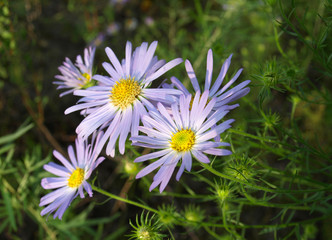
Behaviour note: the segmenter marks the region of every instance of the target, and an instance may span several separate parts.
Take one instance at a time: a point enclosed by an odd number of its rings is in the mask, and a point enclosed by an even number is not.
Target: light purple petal
[[[196,115],[192,116],[191,120],[194,128],[197,129],[200,127],[199,123],[201,122],[203,117],[201,117],[201,113],[202,113],[206,106],[207,101],[208,99],[209,91],[204,91],[202,95],[201,96],[200,100],[198,104],[194,101],[192,105],[192,111],[196,113]],[[214,105],[215,101],[215,99],[213,103]],[[204,119],[203,120],[204,122]]]
[[[176,180],[179,181],[180,178],[184,171],[185,166],[184,163],[182,163],[178,171],[176,176]]]
[[[76,169],[77,165],[77,162],[73,147],[70,145],[68,147],[68,154],[70,159],[73,164],[73,165]]]
[[[145,176],[146,175],[153,171],[157,168],[161,166],[163,164],[164,164],[168,157],[170,153],[169,153],[158,160],[150,164],[139,172],[136,176],[136,179],[138,179]]]
[[[102,64],[102,65],[109,75],[114,79],[116,79],[116,81],[119,81],[122,77],[124,75],[120,75],[120,73],[114,69],[110,63],[106,62],[105,62],[103,63]],[[102,79],[104,83],[105,82],[107,84],[105,80],[107,79]],[[99,79],[101,79],[100,77]]]
[[[142,162],[150,159],[154,159],[167,154],[173,150],[168,149],[164,149],[166,150],[163,150],[147,154],[139,157],[134,160],[134,162]]]
[[[173,120],[174,119],[177,126],[177,129],[180,130],[182,128],[183,124],[182,120],[180,116],[178,105],[178,103],[175,103],[171,105],[172,112],[173,116]]]
[[[197,137],[196,141],[197,143],[206,141],[219,135],[226,130],[231,127],[230,123],[234,122],[234,119],[230,119],[211,129],[210,131],[206,132],[198,137]]]
[[[190,95],[189,91],[188,91],[184,85],[175,77],[171,77],[171,79],[170,77],[171,81],[174,85],[175,86],[180,90],[186,95]]]
[[[229,88],[232,83],[235,82],[241,73],[243,69],[239,69],[238,71],[232,79],[219,91],[218,91],[216,95],[218,95],[222,94],[225,90]]]
[[[61,220],[63,215],[65,211],[69,206],[71,202],[74,198],[76,198],[77,195],[73,196],[69,195],[68,196],[67,195],[61,204],[59,208],[56,212],[53,217],[55,219],[57,217]]]
[[[156,62],[151,66],[147,69],[146,76],[149,76],[159,69],[161,67],[166,64],[166,61],[164,60],[163,59],[158,61],[158,58],[155,56],[151,62],[151,64],[154,60],[154,58]]]
[[[117,72],[120,76],[124,76],[124,75],[121,64],[120,63],[118,59],[114,53],[111,48],[107,47],[105,50],[105,51],[107,55],[114,67]]]
[[[55,150],[54,149],[53,154],[66,168],[72,172],[75,170],[74,168],[62,154]]]
[[[211,110],[212,110],[216,102],[216,100],[214,97],[206,106],[202,111],[199,111],[199,114],[196,119],[195,124],[195,129],[200,129],[201,127],[201,126],[209,114],[211,114]]]
[[[178,129],[173,120],[172,121],[170,124],[168,121],[168,119],[161,116],[160,112],[156,111],[149,111],[150,116],[156,121],[154,122],[149,122],[150,126],[151,128],[151,126],[158,130],[159,131],[169,136]],[[146,122],[147,117],[145,116],[142,117],[145,119]],[[149,119],[148,121],[150,121]]]
[[[92,77],[94,80],[98,80],[97,81],[102,83],[106,85],[113,85],[114,83],[114,81],[110,79],[112,78],[100,75],[95,75]]]
[[[148,123],[153,127],[158,130],[158,131],[163,132],[167,134],[172,135],[172,131],[168,128],[167,129],[167,124],[166,126],[162,124],[161,124],[154,119],[153,119],[150,117],[146,115],[145,115],[141,118]],[[151,111],[150,115],[152,113]]]
[[[65,195],[61,198],[58,198],[53,201],[55,202],[53,202],[41,211],[41,216],[45,215],[45,214],[54,212],[55,210],[59,208],[59,206],[65,202],[67,195]]]
[[[55,175],[62,177],[66,177],[70,176],[71,172],[66,168],[62,166],[52,162],[49,163],[44,165],[43,168],[47,171]]]
[[[193,100],[191,109],[190,114],[190,118],[192,126],[195,121],[196,116],[200,113],[197,112],[197,106],[199,102],[200,98],[200,92],[198,92],[200,91],[196,92]]]
[[[78,194],[79,194],[81,198],[84,198],[84,196],[83,188],[84,187],[80,186],[76,189],[78,190]]]
[[[181,156],[177,156],[173,163],[170,165],[168,167],[164,174],[164,176],[161,183],[159,191],[161,192],[159,193],[163,192],[169,181],[173,173],[178,161],[180,157]]]
[[[231,62],[232,55],[232,53],[224,63],[218,76],[210,92],[210,96],[212,96],[217,92],[220,87],[227,72]]]
[[[136,142],[141,142],[151,144],[159,145],[159,147],[162,147],[166,145],[167,143],[168,145],[168,140],[165,140],[154,138],[147,136],[139,136],[141,135],[137,136],[131,137],[132,140]],[[135,144],[137,143],[132,143]]]
[[[153,57],[155,51],[157,47],[158,42],[156,41],[155,41],[151,43],[144,57],[142,66],[141,67],[141,75],[137,77],[140,78],[141,78],[143,73],[144,74],[147,70],[147,68],[148,68]]]
[[[176,126],[174,122],[166,108],[165,108],[163,104],[159,103],[157,105],[158,109],[161,114],[174,129],[175,131],[177,127]]]
[[[191,151],[195,158],[199,161],[203,163],[209,163],[210,161],[207,156],[202,153],[202,152],[194,150]]]
[[[124,154],[125,148],[125,143],[130,130],[132,117],[132,106],[130,106],[123,112],[121,121],[119,127],[121,130],[119,141],[119,152],[122,154]]]
[[[118,111],[112,122],[105,133],[105,135],[109,136],[109,141],[106,148],[106,154],[111,156],[114,157],[114,147],[120,133],[121,128],[120,130],[119,126],[120,122],[120,116],[123,115],[119,112]]]
[[[181,58],[177,58],[167,63],[159,69],[154,73],[152,74],[142,82],[145,84],[148,84],[154,80],[159,77],[163,74],[171,69],[182,62],[183,60]]]
[[[205,90],[209,90],[211,85],[213,69],[213,56],[212,51],[210,48],[207,55],[207,66],[205,82]]]
[[[220,110],[219,109],[213,113],[208,119],[200,128],[196,133],[198,135],[202,134],[204,132],[213,126],[225,116],[229,111],[226,111]]]
[[[183,96],[185,95],[181,95],[179,100],[180,112],[181,117],[183,124],[183,128],[187,129],[188,127],[189,129],[189,121],[190,123],[189,114],[189,109],[190,105],[191,95],[189,95],[186,97]]]
[[[132,145],[135,146],[137,146],[146,148],[159,149],[163,147],[162,145],[149,144],[145,143],[135,142],[135,141],[134,139]]]
[[[83,184],[84,188],[90,197],[94,196],[93,195],[92,189],[89,183],[85,181],[84,182]]]
[[[131,66],[131,60],[132,46],[131,42],[127,41],[126,46],[126,57],[125,64],[126,68],[125,73],[126,77],[129,77],[131,74],[130,70]]]
[[[142,112],[139,110],[143,108],[145,110],[140,101],[136,101],[134,102],[132,118],[131,129],[131,136],[134,136],[138,135],[138,128],[140,120],[140,114],[143,113],[144,113],[144,111]]]
[[[138,126],[139,131],[144,133],[148,135],[150,137],[161,138],[163,140],[170,140],[170,138],[171,136],[162,132],[155,130],[149,127],[144,126],[140,126],[139,128]]]
[[[76,105],[73,106],[66,109],[64,113],[66,115],[75,111],[76,111],[92,107],[98,106],[104,103],[99,101],[97,102],[92,102],[84,103]]]
[[[186,151],[184,154],[183,158],[182,159],[183,162],[185,166],[185,169],[188,171],[190,171],[192,166],[192,157],[190,151]]]
[[[200,89],[195,73],[191,64],[189,60],[186,60],[185,63],[185,67],[188,75],[195,91],[196,92],[200,91]]]
[[[44,196],[40,199],[40,203],[39,206],[43,206],[48,204],[52,202],[56,199],[63,195],[63,196],[67,194],[69,193],[67,192],[71,192],[69,188],[69,187],[66,186],[53,191]]]
[[[222,156],[231,155],[232,153],[231,151],[224,149],[220,149],[213,148],[205,150],[202,152],[213,155]]]
[[[66,186],[68,182],[68,178],[63,177],[61,178],[54,177],[50,177],[48,178],[44,178],[41,180],[41,184],[44,189],[52,189],[61,187]]]

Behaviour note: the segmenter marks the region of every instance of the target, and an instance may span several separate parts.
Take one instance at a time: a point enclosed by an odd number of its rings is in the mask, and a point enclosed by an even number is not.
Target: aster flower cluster
[[[102,64],[108,75],[92,74],[92,68],[95,49],[89,48],[84,50],[84,62],[81,56],[77,57],[75,65],[67,58],[59,69],[62,75],[55,76],[59,81],[55,82],[59,89],[68,88],[60,97],[71,93],[77,96],[81,97],[77,104],[68,108],[64,114],[80,111],[84,117],[83,121],[77,126],[76,155],[71,145],[68,149],[69,161],[58,152],[54,150],[54,155],[64,166],[53,163],[44,165],[45,170],[57,176],[43,179],[42,186],[46,189],[58,189],[48,194],[41,199],[40,206],[48,205],[40,214],[56,212],[53,216],[61,219],[64,212],[76,196],[84,197],[83,189],[92,197],[91,187],[87,181],[93,170],[103,161],[105,157],[98,157],[105,145],[106,155],[114,157],[118,149],[120,154],[125,154],[125,143],[129,139],[133,145],[157,150],[137,158],[133,162],[154,161],[138,173],[136,178],[140,178],[159,168],[150,187],[150,191],[158,186],[161,193],[165,188],[178,165],[176,177],[178,181],[185,170],[191,171],[193,159],[203,163],[210,163],[208,155],[221,156],[232,154],[230,150],[224,149],[230,144],[220,141],[220,135],[230,127],[233,119],[223,120],[227,113],[238,106],[234,101],[244,96],[250,91],[247,80],[231,88],[230,87],[237,79],[241,73],[241,68],[227,84],[222,85],[231,62],[232,54],[222,66],[219,75],[212,85],[213,61],[212,49],[208,50],[205,84],[202,90],[189,59],[185,61],[185,68],[194,90],[192,93],[186,89],[180,80],[175,77],[171,77],[171,83],[155,88],[151,84],[162,75],[182,62],[182,58],[177,58],[168,62],[164,60],[159,60],[155,53],[157,42],[149,44],[144,42],[133,51],[131,42],[127,42],[125,50],[125,58],[119,61],[112,49],[107,47],[105,51],[109,61]],[[92,135],[91,144],[87,143]]]

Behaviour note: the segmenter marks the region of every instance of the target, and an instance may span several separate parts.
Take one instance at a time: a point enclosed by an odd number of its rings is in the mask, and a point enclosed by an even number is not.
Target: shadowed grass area
[[[61,1],[19,0],[15,1],[3,0],[0,4],[0,233],[0,239],[236,239],[332,239],[330,226],[332,209],[331,195],[332,165],[331,151],[332,137],[330,130],[332,123],[332,39],[332,4],[330,0],[308,1],[262,0],[161,1],[143,0]],[[73,145],[76,137],[75,129],[83,118],[78,112],[64,115],[64,110],[78,102],[79,96],[67,95],[60,99],[53,77],[60,74],[58,68],[67,57],[74,62],[87,46],[97,46],[93,72],[108,76],[101,64],[108,60],[104,47],[111,47],[119,59],[125,58],[125,42],[131,41],[134,48],[145,42],[158,40],[157,57],[168,61],[180,57],[191,62],[201,88],[204,87],[207,51],[212,48],[214,65],[212,80],[216,79],[225,60],[233,53],[232,61],[224,81],[223,86],[235,75],[238,69],[244,68],[237,83],[250,79],[250,93],[236,102],[241,105],[226,116],[224,120],[235,119],[230,129],[222,134],[222,140],[231,144],[232,156],[210,157],[211,164],[202,164],[194,160],[191,172],[185,172],[178,183],[173,175],[164,192],[148,191],[153,179],[152,173],[136,181],[135,176],[147,163],[132,163],[134,159],[152,150],[132,146],[130,140],[126,144],[126,155],[119,155],[117,148],[114,159],[101,152],[107,159],[98,167],[89,180],[94,190],[94,198],[75,199],[65,213],[62,221],[49,216],[40,217],[39,199],[50,191],[41,188],[40,179],[52,176],[43,170],[43,165],[55,160],[51,153],[54,149],[66,155],[67,145]],[[193,93],[183,62],[153,83],[156,87],[165,79],[175,76]]]

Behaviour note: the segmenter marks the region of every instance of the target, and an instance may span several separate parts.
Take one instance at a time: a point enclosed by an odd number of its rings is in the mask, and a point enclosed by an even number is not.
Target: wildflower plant
[[[58,85],[57,89],[70,89],[60,94],[60,97],[73,93],[76,89],[83,89],[87,88],[96,84],[92,78],[93,74],[93,64],[95,52],[95,47],[90,47],[85,49],[84,50],[84,58],[80,55],[77,56],[75,64],[68,58],[65,59],[62,66],[59,67],[59,71],[60,71],[62,75],[57,75],[54,77],[61,81],[53,81],[54,84]]]
[[[176,178],[178,182],[185,169],[190,172],[193,157],[203,163],[211,162],[205,154],[221,156],[230,155],[230,151],[226,149],[220,149],[221,146],[229,146],[229,143],[210,141],[214,138],[229,128],[234,120],[230,119],[218,125],[215,125],[229,112],[227,107],[223,107],[217,110],[212,116],[208,117],[216,102],[216,99],[212,99],[209,103],[207,103],[209,91],[205,91],[201,97],[200,92],[196,93],[192,102],[192,106],[190,106],[192,97],[181,95],[178,103],[174,103],[171,107],[172,111],[168,113],[165,107],[160,103],[158,103],[158,109],[160,113],[153,111],[149,112],[150,116],[145,115],[142,120],[145,126],[137,128],[147,136],[138,135],[131,138],[133,145],[161,150],[156,152],[141,156],[135,159],[135,162],[140,162],[155,158],[159,159],[139,172],[135,178],[140,178],[159,167],[161,167],[155,176],[149,190],[150,191],[160,184],[160,193],[164,190],[170,179],[178,162],[181,160],[181,165],[177,173]]]
[[[176,219],[180,217],[180,215],[177,211],[176,206],[175,208],[174,204],[166,204],[168,205],[163,204],[162,206],[158,208],[159,212],[158,217],[159,217],[159,221],[162,225],[164,227],[168,229],[169,228],[171,228],[172,229],[179,221]]]
[[[131,238],[128,239],[133,239],[152,240],[160,240],[167,235],[165,235],[161,233],[160,234],[162,225],[157,218],[156,215],[149,216],[149,213],[146,213],[146,215],[143,211],[140,216],[136,215],[136,224],[132,223],[131,221],[129,222],[133,229],[131,234],[127,236]]]
[[[329,13],[332,8],[330,1],[285,1],[281,0],[251,1],[195,1],[194,5],[179,1],[159,1],[158,6],[153,1],[83,2],[72,1],[57,3],[57,7],[50,1],[30,1],[26,4],[5,0],[0,3],[0,110],[1,114],[0,155],[0,239],[86,239],[252,239],[332,239],[329,229],[332,209],[331,196],[331,150],[332,138],[328,131],[331,125],[331,32],[332,20]],[[65,98],[53,98],[56,87]],[[64,101],[69,101],[71,105],[63,106]]]
[[[89,109],[89,113],[76,129],[78,136],[85,139],[96,130],[106,129],[103,142],[105,142],[109,139],[106,149],[106,154],[114,157],[115,153],[115,144],[119,138],[119,152],[124,155],[125,149],[125,144],[129,131],[133,137],[137,134],[141,117],[146,114],[147,109],[153,109],[152,101],[164,102],[170,104],[176,100],[176,96],[181,94],[180,90],[175,90],[150,88],[152,82],[166,72],[182,62],[182,59],[178,58],[167,63],[163,60],[159,60],[154,54],[158,43],[155,41],[148,47],[148,43],[143,43],[132,52],[132,44],[127,42],[126,47],[125,58],[120,62],[111,49],[107,47],[105,51],[111,63],[103,62],[103,66],[110,76],[95,75],[93,78],[98,82],[99,86],[95,86],[85,90],[76,90],[74,94],[82,97],[80,103],[67,109],[65,115],[74,111]]]
[[[42,216],[48,213],[55,212],[54,217],[61,219],[65,211],[71,203],[79,194],[81,198],[85,198],[84,191],[85,190],[91,198],[93,194],[91,186],[87,181],[93,171],[105,158],[103,157],[99,157],[98,146],[100,139],[103,135],[102,131],[96,136],[95,134],[93,137],[92,143],[90,144],[83,140],[78,138],[75,142],[76,149],[76,153],[72,146],[68,146],[68,153],[70,160],[70,162],[60,153],[54,149],[53,155],[61,162],[63,166],[53,162],[44,165],[45,170],[57,176],[58,177],[48,177],[42,179],[41,184],[44,189],[57,189],[50,193],[49,193],[40,199],[40,206],[49,205],[40,212]]]
[[[187,205],[182,213],[185,219],[188,220],[190,226],[191,225],[194,227],[199,227],[200,223],[202,223],[204,220],[205,216],[205,212],[198,206],[192,205],[194,204],[191,204]]]

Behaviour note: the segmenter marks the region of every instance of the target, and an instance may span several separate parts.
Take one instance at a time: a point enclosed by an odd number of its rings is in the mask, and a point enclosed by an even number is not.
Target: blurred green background
[[[330,131],[332,124],[331,98],[332,80],[331,30],[332,2],[328,0],[293,1],[279,0],[219,0],[201,1],[103,0],[99,1],[0,0],[0,133],[0,145],[0,239],[126,239],[131,230],[129,219],[135,222],[135,215],[141,213],[141,209],[108,199],[96,193],[93,198],[77,199],[66,212],[63,221],[40,216],[39,198],[48,192],[40,187],[40,179],[48,175],[42,170],[42,165],[53,159],[51,153],[53,149],[64,150],[76,139],[75,128],[82,119],[79,113],[64,116],[63,111],[77,102],[78,98],[74,96],[59,97],[59,92],[52,83],[55,75],[59,74],[58,68],[67,56],[73,61],[89,45],[96,45],[95,72],[106,74],[100,63],[108,60],[104,52],[105,47],[111,47],[119,58],[123,59],[126,41],[131,41],[135,47],[144,42],[158,41],[157,56],[168,61],[178,57],[190,60],[200,81],[204,82],[207,50],[212,48],[214,56],[214,80],[218,74],[224,60],[233,52],[232,63],[227,76],[229,80],[241,66],[244,70],[238,82],[251,79],[251,91],[245,99],[239,100],[241,107],[233,111],[228,118],[236,118],[235,128],[260,137],[273,137],[297,147],[294,155],[300,162],[282,156],[269,148],[248,143],[244,137],[229,136],[238,155],[244,154],[264,158],[265,164],[282,170],[307,176],[311,167],[327,168],[325,172],[311,173],[311,178],[331,185],[331,153],[332,137]],[[180,209],[192,200],[174,199],[170,196],[161,197],[148,193],[145,181],[133,181],[136,166],[131,165],[136,155],[130,151],[125,155],[105,160],[102,167],[97,169],[96,180],[105,190],[140,201],[156,207],[173,202]],[[250,228],[242,235],[247,239],[316,239],[332,239],[329,217],[315,225],[309,225],[297,231],[286,228],[277,233]],[[174,239],[207,239],[205,230],[179,226],[173,231]],[[257,209],[248,210],[244,219],[249,224],[271,224],[276,211],[263,210],[261,219],[256,217]],[[166,73],[165,77],[177,76],[187,87],[191,86],[183,64]],[[180,179],[192,189],[199,188],[188,173]],[[171,192],[177,193],[188,187],[174,182]],[[295,215],[296,220],[309,219],[314,216],[300,213]],[[214,211],[209,202],[201,202],[201,206],[208,212]],[[301,165],[305,151],[311,163]],[[329,204],[328,192],[320,197]],[[222,230],[215,230],[219,236],[227,237]]]

